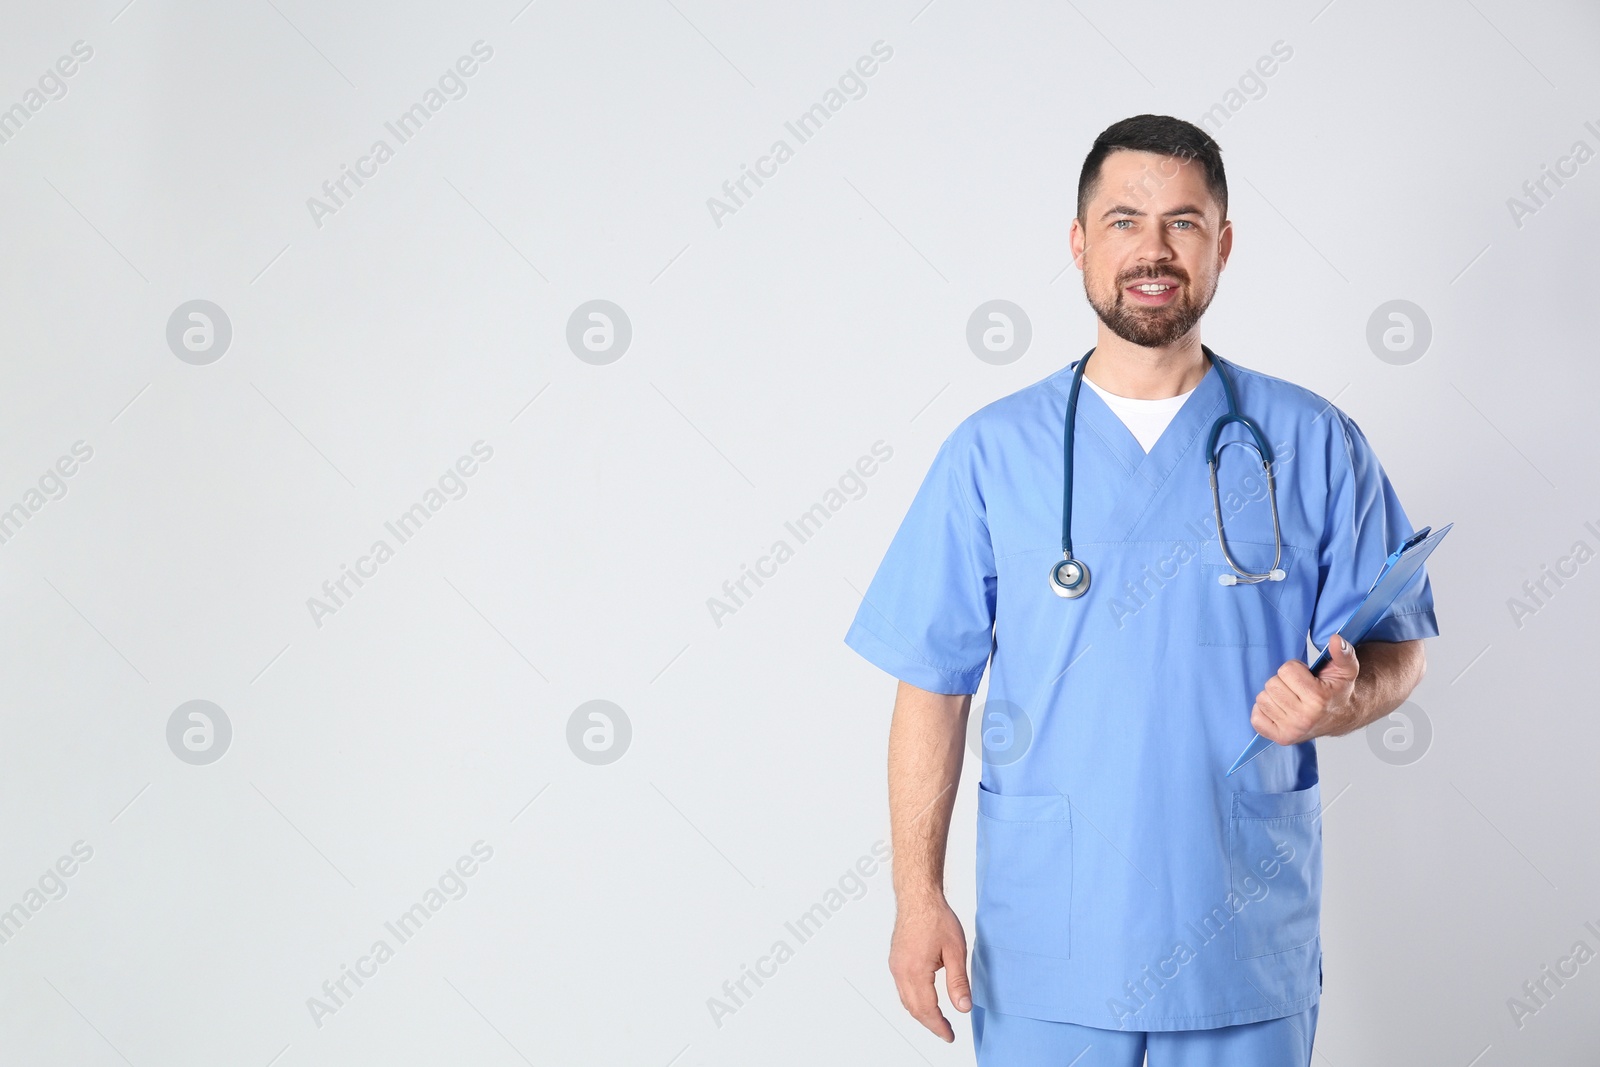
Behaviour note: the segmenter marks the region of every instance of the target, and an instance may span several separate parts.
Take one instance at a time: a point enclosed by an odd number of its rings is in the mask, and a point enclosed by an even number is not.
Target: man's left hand
[[[1360,665],[1354,650],[1342,637],[1335,637],[1330,648],[1330,661],[1314,676],[1305,662],[1294,660],[1284,663],[1258,694],[1251,715],[1251,726],[1263,737],[1282,745],[1298,744],[1316,737],[1347,732],[1355,713],[1353,698]]]

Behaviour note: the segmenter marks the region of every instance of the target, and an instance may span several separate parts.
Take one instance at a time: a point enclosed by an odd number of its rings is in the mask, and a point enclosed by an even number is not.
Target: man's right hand
[[[946,1042],[954,1042],[953,1028],[940,1009],[935,981],[936,972],[942,968],[946,971],[946,992],[957,1011],[966,1012],[972,1007],[966,965],[966,940],[960,921],[940,894],[923,902],[898,907],[892,940],[889,964],[903,1005],[909,1013],[933,1033]]]

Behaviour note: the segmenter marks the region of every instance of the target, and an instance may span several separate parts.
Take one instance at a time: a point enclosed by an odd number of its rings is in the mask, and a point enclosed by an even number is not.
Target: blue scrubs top
[[[848,645],[893,676],[936,694],[973,694],[988,666],[987,736],[978,799],[977,917],[971,972],[974,1002],[995,1012],[1115,1029],[1168,1030],[1212,1028],[1281,1017],[1305,1010],[1320,996],[1321,808],[1315,742],[1270,748],[1230,778],[1224,774],[1252,735],[1253,697],[1286,660],[1307,660],[1307,635],[1321,649],[1359,602],[1386,558],[1414,530],[1364,434],[1346,414],[1303,387],[1220,360],[1231,374],[1242,413],[1254,418],[1273,447],[1286,581],[1222,586],[1217,576],[1231,573],[1217,539],[1205,452],[1208,432],[1227,404],[1214,364],[1148,454],[1093,389],[1080,390],[1075,441],[1072,546],[1091,571],[1091,589],[1074,601],[1053,594],[1047,572],[1061,558],[1062,436],[1072,365],[965,418],[941,446],[846,635]],[[1242,567],[1260,573],[1273,564],[1272,518],[1254,450],[1224,446],[1218,476],[1229,546]],[[1367,638],[1398,642],[1438,635],[1426,572]],[[1248,440],[1248,431],[1230,423],[1220,440]]]

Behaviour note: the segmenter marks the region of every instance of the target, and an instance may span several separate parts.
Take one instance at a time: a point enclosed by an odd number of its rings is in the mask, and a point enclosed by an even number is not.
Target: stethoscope
[[[1280,568],[1282,545],[1273,471],[1273,451],[1256,423],[1239,412],[1231,380],[1222,363],[1205,345],[1201,348],[1221,377],[1229,410],[1212,424],[1207,445],[1207,457],[1218,538],[1226,561],[1235,573],[1220,575],[1217,581],[1226,586],[1285,580],[1286,572]],[[1261,461],[1267,487],[1274,529],[1275,555],[1273,565],[1267,572],[1255,573],[1242,569],[1232,555],[1226,539],[1217,476],[1219,456],[1218,438],[1224,428],[1233,421],[1242,424],[1254,438],[1254,448]],[[1076,365],[1068,397],[1065,419],[1062,539],[1063,559],[1052,566],[1049,578],[1052,590],[1061,598],[1076,599],[1089,589],[1090,573],[1086,564],[1072,555],[1071,525],[1074,429],[1077,403],[1086,364],[1093,353],[1092,349]],[[1234,440],[1222,443],[1251,447],[1250,442]]]

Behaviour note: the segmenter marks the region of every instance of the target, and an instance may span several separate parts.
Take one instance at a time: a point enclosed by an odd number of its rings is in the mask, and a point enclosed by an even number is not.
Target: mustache
[[[1170,277],[1185,285],[1189,285],[1190,279],[1185,270],[1176,267],[1164,268],[1157,268],[1151,267],[1126,272],[1118,276],[1118,287],[1122,288],[1130,284],[1143,280]]]

